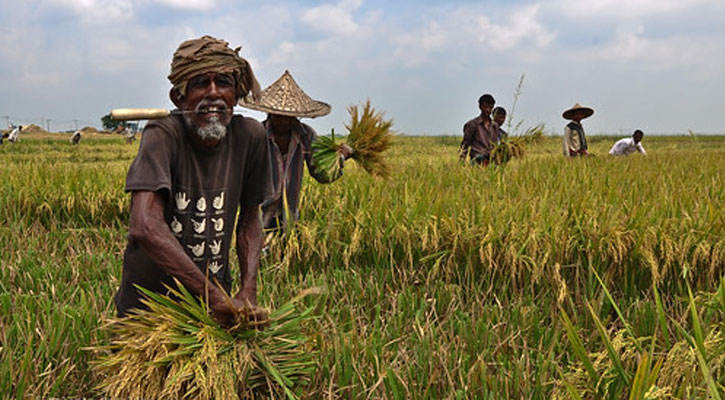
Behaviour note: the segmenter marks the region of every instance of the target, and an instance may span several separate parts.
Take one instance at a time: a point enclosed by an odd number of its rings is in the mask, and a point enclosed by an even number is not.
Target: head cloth
[[[174,88],[182,95],[186,95],[186,87],[189,80],[198,75],[210,72],[230,74],[235,78],[237,100],[246,97],[251,91],[253,99],[258,99],[261,91],[261,87],[255,77],[251,66],[246,59],[242,58],[238,53],[241,48],[231,49],[226,41],[206,35],[200,38],[189,40],[182,43],[175,52],[171,64],[171,71],[168,77]]]

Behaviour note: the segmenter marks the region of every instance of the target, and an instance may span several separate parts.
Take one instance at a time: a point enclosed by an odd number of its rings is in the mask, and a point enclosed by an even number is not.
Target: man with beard
[[[128,243],[124,255],[122,281],[114,300],[120,317],[143,306],[135,284],[158,293],[167,293],[166,286],[174,287],[175,278],[194,294],[205,297],[213,316],[222,324],[230,324],[238,310],[245,310],[252,319],[263,319],[267,317],[257,305],[257,272],[263,236],[260,214],[260,205],[269,191],[269,155],[264,127],[257,120],[233,114],[233,107],[238,100],[249,95],[258,97],[260,89],[249,63],[224,41],[207,36],[181,43],[174,54],[169,79],[173,86],[169,97],[178,108],[172,116],[148,123],[144,130],[138,153],[128,172],[125,190],[131,193],[131,211]],[[240,270],[240,291],[230,299],[232,280],[230,273],[229,250],[236,223],[236,246]]]

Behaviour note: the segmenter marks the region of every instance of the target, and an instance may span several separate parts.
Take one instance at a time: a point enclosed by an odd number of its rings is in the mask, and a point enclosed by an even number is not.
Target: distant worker
[[[585,156],[589,155],[585,132],[580,120],[590,117],[595,112],[592,108],[581,106],[578,102],[570,109],[564,111],[562,115],[564,119],[571,120],[566,126],[564,130],[563,145],[563,153],[565,157],[570,157]]]
[[[132,130],[127,126],[124,129],[123,135],[124,135],[125,141],[128,145],[134,142],[136,138],[135,136],[135,132]]]
[[[23,129],[22,125],[20,125],[16,127],[9,133],[8,137],[8,141],[12,143],[19,141],[19,134],[22,130]]]
[[[80,142],[81,138],[81,132],[78,130],[76,130],[72,135],[70,140],[72,144],[76,145],[77,144]]]
[[[491,94],[483,94],[478,101],[478,105],[480,112],[479,116],[467,122],[463,128],[463,137],[459,152],[460,159],[464,161],[468,155],[472,165],[480,165],[487,166],[489,162],[490,153],[493,148],[495,143],[499,141],[498,130],[490,117],[493,108],[495,104],[495,100]]]
[[[312,118],[327,115],[331,110],[330,104],[311,99],[298,85],[289,72],[285,71],[281,77],[262,91],[260,100],[256,103],[247,99],[242,99],[239,104],[247,108],[267,113],[267,119],[262,123],[266,130],[269,147],[271,166],[271,175],[273,191],[262,203],[262,218],[265,231],[269,233],[278,232],[289,227],[299,219],[299,203],[305,163],[311,176],[319,183],[331,183],[342,176],[342,167],[336,176],[328,176],[326,172],[317,169],[312,158],[312,143],[318,138],[315,130],[310,126],[298,120],[303,117]],[[340,148],[342,155],[340,162],[344,167],[344,160],[352,156],[352,149],[344,143]]]
[[[614,144],[610,150],[608,154],[615,156],[626,156],[636,152],[646,155],[646,152],[642,146],[641,141],[644,135],[641,130],[635,130],[631,138],[625,138],[621,139]]]
[[[507,114],[506,110],[502,107],[498,106],[493,109],[492,114],[492,118],[494,123],[495,123],[498,130],[499,141],[507,137],[508,135],[506,131],[502,127],[505,122]]]

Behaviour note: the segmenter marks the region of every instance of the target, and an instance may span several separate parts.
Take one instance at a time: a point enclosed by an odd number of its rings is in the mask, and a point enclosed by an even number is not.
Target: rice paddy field
[[[616,138],[592,137],[589,141],[594,157],[566,161],[561,155],[561,137],[547,137],[527,147],[525,156],[498,168],[463,167],[456,158],[460,137],[400,137],[388,153],[391,175],[387,180],[366,175],[359,167],[349,162],[340,181],[325,186],[305,178],[300,222],[288,236],[274,240],[259,272],[260,304],[274,310],[308,287],[321,286],[325,293],[305,300],[316,305],[316,317],[305,327],[316,347],[315,371],[305,386],[293,389],[303,399],[385,399],[723,399],[725,385],[725,136],[645,137],[643,143],[649,155],[614,158],[606,154]],[[95,355],[86,348],[110,341],[102,324],[116,313],[111,298],[119,284],[129,216],[129,196],[122,192],[126,173],[139,144],[126,145],[121,137],[97,135],[72,146],[66,136],[26,134],[17,145],[0,145],[0,396],[4,398],[102,397],[90,363]]]

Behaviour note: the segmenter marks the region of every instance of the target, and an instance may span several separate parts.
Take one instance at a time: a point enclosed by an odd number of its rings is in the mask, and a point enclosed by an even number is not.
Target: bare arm
[[[243,302],[248,301],[255,307],[257,304],[257,274],[263,240],[263,232],[259,205],[246,207],[241,209],[239,219],[237,230],[237,252],[240,269],[240,291],[236,294],[235,298]]]
[[[225,298],[223,291],[215,285],[209,282],[202,272],[187,255],[181,245],[174,236],[164,220],[164,200],[160,192],[136,191],[132,195],[132,203],[130,225],[130,235],[144,251],[164,272],[177,279],[192,292],[203,297],[207,290],[209,295],[208,302],[213,311],[224,314],[231,314],[229,303]]]
[[[464,160],[468,156],[469,150],[473,135],[475,131],[470,127],[468,123],[463,126],[463,138],[460,146],[459,153],[460,160]]]

